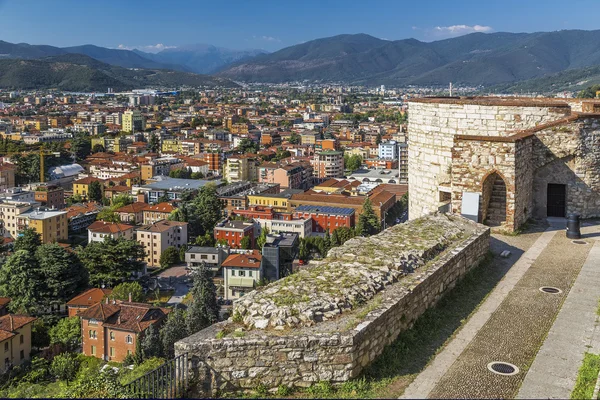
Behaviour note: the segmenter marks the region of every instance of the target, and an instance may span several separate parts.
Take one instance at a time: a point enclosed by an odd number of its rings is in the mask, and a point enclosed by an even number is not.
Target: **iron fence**
[[[173,359],[168,361],[157,368],[151,371],[124,386],[131,398],[151,398],[168,399],[184,397],[189,383],[189,377],[188,354],[185,353]]]

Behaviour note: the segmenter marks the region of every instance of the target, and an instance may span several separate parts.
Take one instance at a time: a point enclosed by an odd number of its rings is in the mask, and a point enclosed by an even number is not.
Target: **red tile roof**
[[[80,294],[75,297],[66,303],[68,307],[69,306],[86,306],[88,307],[101,302],[104,297],[109,294],[112,293],[112,289],[95,288],[91,288]]]
[[[167,202],[163,202],[155,205],[149,206],[143,211],[170,213],[177,208]]]
[[[258,250],[254,250],[249,254],[233,254],[227,257],[227,259],[222,263],[222,267],[232,267],[255,268],[260,268],[261,264],[262,256]]]
[[[133,229],[133,226],[131,225],[101,221],[96,221],[88,227],[89,231],[101,233],[111,233],[109,234],[130,230],[128,229]]]
[[[11,314],[0,317],[0,330],[11,332],[13,332],[32,322],[36,320],[37,318],[25,315]]]
[[[153,306],[149,304],[143,303],[125,302],[117,301],[109,304],[103,303],[99,303],[79,313],[80,317],[86,319],[95,319],[103,322],[103,326],[138,333],[144,330],[152,324],[160,321],[165,318],[170,311],[170,309]]]
[[[117,213],[136,213],[141,212],[148,208],[150,206],[146,203],[142,202],[136,202],[131,204],[124,206],[120,208],[115,211]]]

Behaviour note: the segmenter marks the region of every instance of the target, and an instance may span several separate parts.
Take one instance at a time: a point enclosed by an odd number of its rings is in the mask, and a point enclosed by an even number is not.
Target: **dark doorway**
[[[565,217],[566,213],[566,185],[562,184],[548,184],[547,191],[547,217]]]
[[[502,226],[506,221],[507,191],[506,185],[501,176],[497,173],[491,173],[485,180],[483,184],[483,208],[482,219],[483,223],[489,226]]]

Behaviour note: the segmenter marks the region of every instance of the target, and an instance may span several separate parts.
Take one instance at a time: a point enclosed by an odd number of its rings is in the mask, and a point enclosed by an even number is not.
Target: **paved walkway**
[[[417,377],[405,391],[400,398],[427,398],[431,392],[482,327],[496,310],[507,295],[545,248],[557,232],[550,229],[542,234],[536,241],[522,256],[490,294],[486,300],[455,337]]]
[[[566,322],[562,323],[566,331],[558,331],[558,338],[579,344],[577,355],[569,358],[569,376],[576,376],[587,345],[592,342],[600,348],[600,340],[593,341],[591,337],[600,338],[600,327],[594,334],[600,271],[595,274],[591,265],[600,263],[600,243],[592,246],[595,241],[592,232],[598,232],[598,225],[582,229],[587,235],[586,244],[577,244],[565,238],[563,225],[560,221],[551,225],[522,256],[455,337],[416,378],[403,394],[402,398],[467,398],[471,397],[488,398],[507,398],[514,397],[526,376],[529,366],[534,360],[540,344],[550,329],[576,277],[580,284],[574,288],[574,300],[565,304],[563,308]],[[505,361],[517,365],[521,371],[516,376],[500,376],[487,371],[487,363],[492,361]],[[536,364],[532,367],[530,379],[547,374],[544,368],[554,366],[550,361],[536,368]],[[538,290],[540,286],[554,286],[563,289],[563,293],[555,295],[543,293]],[[573,319],[573,312],[581,314],[580,322],[588,328],[574,327],[567,318]],[[553,377],[559,386],[571,386],[568,392],[563,391],[554,397],[568,398],[573,386]],[[520,397],[552,397],[541,392],[521,392]],[[573,330],[578,332],[583,329],[580,340],[576,340]],[[561,317],[552,329],[560,329]],[[585,301],[581,298],[587,294],[590,298]],[[585,307],[585,315],[580,307]]]
[[[569,398],[577,378],[578,370],[581,365],[586,352],[600,354],[600,329],[596,312],[600,295],[600,241],[596,241],[581,271],[567,297],[545,341],[529,371],[516,398],[522,399],[531,398]]]

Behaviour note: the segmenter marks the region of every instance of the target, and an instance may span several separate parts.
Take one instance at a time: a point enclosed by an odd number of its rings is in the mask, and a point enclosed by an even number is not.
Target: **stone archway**
[[[507,214],[507,189],[506,184],[502,176],[495,171],[486,176],[482,186],[482,222],[489,226],[500,226],[506,224]]]

